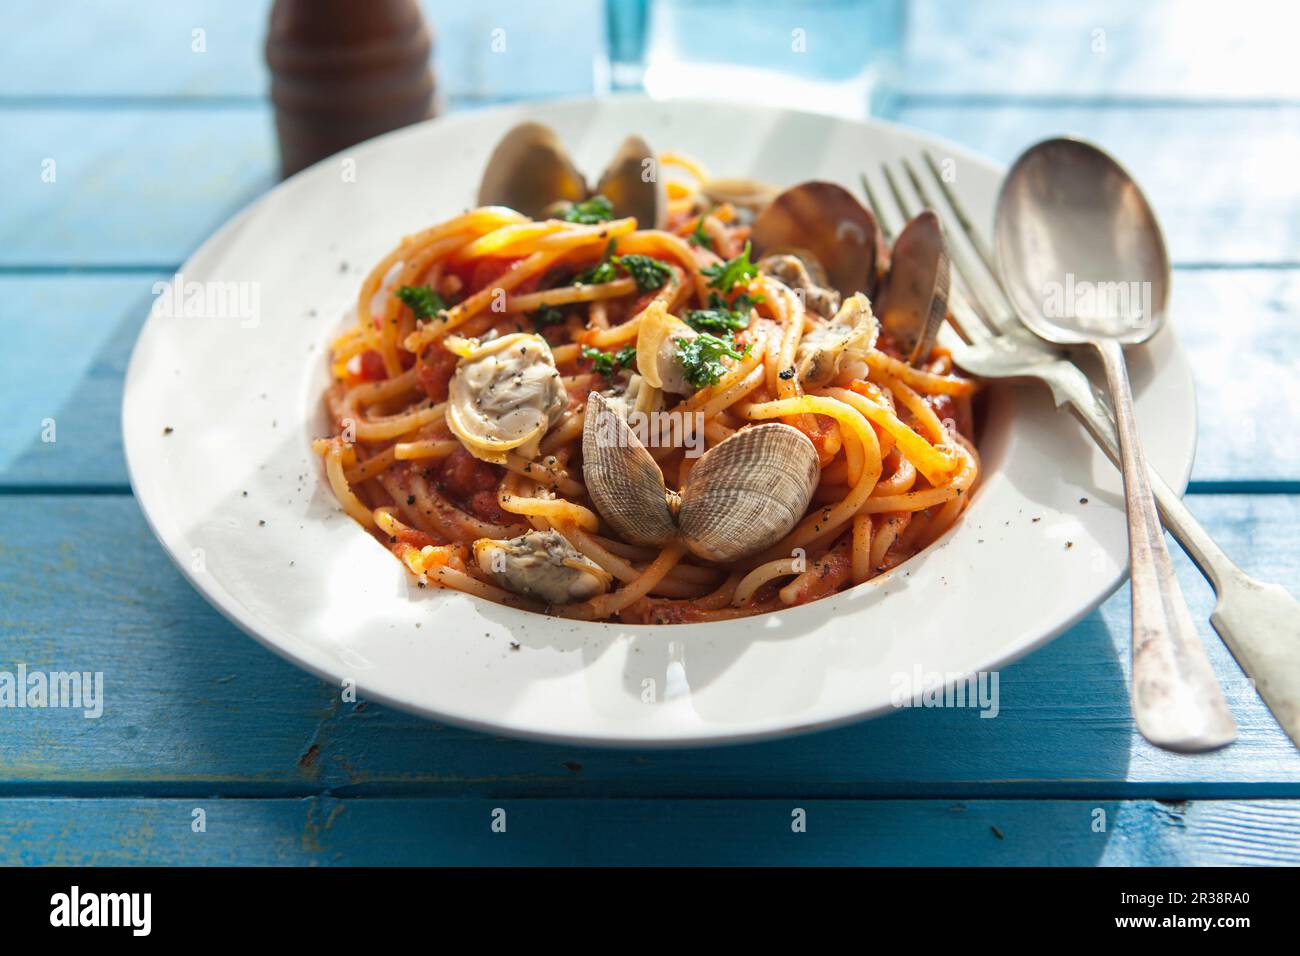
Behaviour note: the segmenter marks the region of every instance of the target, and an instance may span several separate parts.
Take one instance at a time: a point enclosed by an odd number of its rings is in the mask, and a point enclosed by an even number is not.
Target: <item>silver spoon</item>
[[[1171,272],[1162,233],[1149,204],[1130,175],[1102,149],[1076,139],[1059,138],[1038,143],[1019,156],[1004,181],[997,203],[995,238],[998,266],[1007,292],[1021,320],[1040,337],[1060,345],[1091,345],[1101,356],[1116,418],[1127,512],[1131,576],[1133,709],[1139,731],[1155,745],[1180,752],[1203,752],[1227,745],[1236,738],[1235,724],[1205,654],[1173,570],[1152,496],[1136,423],[1123,346],[1144,343],[1159,330],[1165,317]]]

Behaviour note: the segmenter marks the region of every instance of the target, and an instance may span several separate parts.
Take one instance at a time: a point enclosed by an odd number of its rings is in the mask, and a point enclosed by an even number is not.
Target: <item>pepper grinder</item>
[[[429,63],[432,39],[416,0],[275,0],[271,11],[265,55],[272,74],[271,97],[275,110],[282,176],[287,177],[317,161],[373,136],[426,119],[434,114],[434,79]]]

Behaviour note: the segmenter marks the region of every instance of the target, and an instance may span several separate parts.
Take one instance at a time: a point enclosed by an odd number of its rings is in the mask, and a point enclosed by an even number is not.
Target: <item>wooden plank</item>
[[[343,800],[331,798],[249,800],[191,799],[0,799],[0,863],[32,865],[794,865],[1065,866],[1197,865],[1230,862],[1296,864],[1300,859],[1292,834],[1300,823],[1300,801],[1162,803],[1153,801],[977,800],[973,801],[817,800],[801,796],[778,800],[647,800],[389,799]],[[205,832],[193,831],[194,810],[203,810]],[[805,832],[791,830],[800,810]]]
[[[0,709],[0,795],[357,795],[634,796],[649,793],[676,797],[1050,796],[1198,798],[1300,796],[1300,755],[1275,725],[1221,645],[1211,638],[1210,655],[1240,726],[1241,739],[1225,751],[1193,759],[1156,751],[1135,735],[1127,698],[1128,599],[1123,591],[1058,641],[1003,671],[996,719],[957,709],[914,710],[815,736],[749,746],[680,752],[615,751],[517,742],[443,726],[372,704],[342,704],[333,688],[295,669],[236,631],[190,589],[159,549],[130,498],[0,497],[0,630],[5,637],[0,667],[104,672],[106,705],[98,720],[68,709]],[[1264,578],[1300,591],[1300,569],[1293,543],[1300,520],[1300,497],[1274,496],[1197,496],[1192,504],[1228,551]],[[1205,636],[1210,594],[1179,554],[1181,576]]]
[[[0,384],[0,402],[9,412],[0,419],[0,487],[68,486],[124,489],[128,481],[121,443],[120,413],[123,382],[131,348],[153,301],[152,285],[168,276],[145,274],[112,276],[42,275],[0,277],[0,330],[14,345],[9,371]]]
[[[270,0],[231,3],[220,0],[192,0],[184,4],[158,0],[142,0],[120,7],[96,7],[70,0],[24,0],[7,11],[10,21],[23,23],[24,38],[0,62],[0,98],[33,98],[41,106],[56,98],[93,99],[116,98],[261,99],[271,82],[262,54]],[[442,97],[488,99],[576,95],[594,92],[593,58],[605,50],[603,7],[600,0],[534,0],[526,5],[508,0],[478,0],[471,4],[450,0],[423,0],[424,13],[434,29],[433,63]]]
[[[132,344],[152,302],[151,285],[165,276],[147,273],[128,275],[0,275],[0,327],[18,357],[0,384],[0,405],[9,411],[0,418],[0,489],[68,487],[124,489],[127,481],[121,448],[119,421],[122,381]],[[1300,446],[1278,422],[1279,409],[1300,406],[1300,388],[1293,373],[1300,344],[1290,332],[1300,320],[1300,270],[1189,270],[1176,274],[1173,315],[1190,353],[1198,389],[1199,439],[1194,481],[1221,488],[1224,483],[1275,483],[1300,479]],[[45,420],[54,419],[56,442],[42,441]]]
[[[153,0],[116,5],[83,4],[72,0],[15,0],[5,6],[9,31],[22,31],[22,41],[9,44],[0,63],[0,92],[4,97],[213,96],[263,96],[267,85],[260,44],[271,0],[258,0],[233,4],[219,0],[193,0],[184,4]],[[204,31],[197,39],[194,30]]]
[[[9,184],[4,224],[0,226],[0,266],[176,266],[218,225],[274,182],[275,147],[269,110],[257,105],[224,109],[0,110],[12,146],[0,153],[0,179]],[[1174,260],[1181,263],[1268,264],[1300,262],[1300,234],[1290,226],[1300,218],[1300,183],[1290,172],[1300,160],[1300,107],[1216,109],[1069,107],[919,107],[904,108],[901,119],[1007,162],[1025,145],[1046,135],[1074,130],[1103,144],[1134,170],[1161,216]],[[45,160],[55,160],[55,182],[42,181]]]
[[[1300,262],[1300,233],[1292,227],[1300,208],[1300,182],[1290,173],[1300,161],[1300,106],[1213,108],[1082,106],[1051,104],[1036,106],[980,105],[907,105],[898,113],[901,122],[931,131],[1007,164],[1030,143],[1055,135],[1075,133],[1104,146],[1132,171],[1159,216],[1174,264],[1272,264]]]
[[[1008,96],[1086,98],[1208,99],[1213,100],[1289,98],[1300,96],[1300,73],[1294,69],[1289,31],[1277,24],[1280,10],[1271,0],[1244,0],[1227,8],[1214,0],[1095,0],[1086,4],[1040,2],[1028,11],[1020,0],[983,0],[979,3],[955,3],[950,0],[921,0],[910,5],[905,80],[907,93],[920,96]]]
[[[1300,317],[1300,270],[1211,270],[1175,272],[1171,315],[1190,357],[1196,385],[1198,404],[1198,447],[1192,481],[1210,486],[1226,482],[1285,482],[1300,479],[1300,443],[1293,440],[1289,409],[1300,408],[1300,384],[1295,373],[1300,357],[1291,351]]]
[[[909,97],[987,96],[1240,99],[1300,97],[1300,75],[1292,68],[1289,30],[1261,27],[1277,18],[1277,6],[1269,0],[1242,0],[1228,17],[1215,0],[1160,0],[1137,5],[1125,0],[1102,0],[1087,4],[1039,4],[1029,17],[1018,0],[989,0],[976,4],[924,0],[909,4],[901,83]],[[141,0],[125,6],[94,6],[70,0],[21,0],[8,6],[11,22],[21,24],[24,39],[0,61],[0,95],[11,97],[260,97],[269,85],[261,47],[270,0],[246,2]],[[436,32],[434,59],[443,95],[493,97],[571,94],[592,90],[591,58],[605,48],[600,0],[539,0],[523,5],[504,0],[424,0],[423,7]],[[716,18],[733,26],[747,14],[771,20],[771,12],[718,4]],[[492,53],[490,30],[506,29],[507,51]],[[194,29],[204,29],[204,53],[194,51]],[[815,48],[823,38],[810,28],[809,43]]]
[[[136,266],[153,263],[164,269],[178,265],[219,225],[275,182],[276,153],[268,109],[260,105],[249,108],[153,110],[0,110],[0,123],[7,131],[7,146],[0,154],[0,179],[6,182],[5,215],[0,231],[0,266]]]

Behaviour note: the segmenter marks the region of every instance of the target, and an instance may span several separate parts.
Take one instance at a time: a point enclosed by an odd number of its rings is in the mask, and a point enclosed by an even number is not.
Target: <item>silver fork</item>
[[[962,335],[945,323],[939,340],[962,369],[981,378],[1045,382],[1058,408],[1068,407],[1118,468],[1119,454],[1115,425],[1109,405],[1085,374],[1059,349],[1034,336],[1016,319],[1002,290],[990,250],[929,152],[922,154],[931,179],[943,194],[950,214],[934,202],[912,163],[904,158],[900,164],[921,205],[934,209],[949,235],[963,234],[975,255],[970,258],[957,242],[949,241],[954,288],[949,307]],[[1292,742],[1300,747],[1300,603],[1281,586],[1259,582],[1243,572],[1217,545],[1172,489],[1151,469],[1149,481],[1165,527],[1178,540],[1209,581],[1218,596],[1210,621]],[[880,201],[865,173],[861,180],[869,204],[891,244],[898,217]],[[909,201],[888,164],[881,162],[881,173],[898,211],[905,219],[915,213],[917,204]]]

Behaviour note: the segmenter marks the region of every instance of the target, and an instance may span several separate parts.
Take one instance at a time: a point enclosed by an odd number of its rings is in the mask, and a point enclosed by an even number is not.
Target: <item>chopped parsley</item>
[[[448,303],[439,293],[426,284],[422,286],[401,286],[394,293],[412,312],[417,320],[424,321],[437,317],[448,308]]]
[[[581,350],[581,358],[593,361],[593,370],[606,377],[611,377],[620,370],[630,367],[636,361],[636,346],[629,345],[624,347],[615,353],[605,352],[589,346],[584,346]]]
[[[700,216],[694,229],[688,237],[688,242],[693,245],[699,246],[709,250],[713,250],[713,240],[704,230],[704,224],[705,220],[710,213],[706,212]]]
[[[737,351],[733,341],[703,332],[695,338],[676,339],[677,356],[688,382],[697,389],[715,384],[726,373],[727,367],[720,361],[724,357],[739,359],[748,353],[751,347],[747,345],[743,351]]]
[[[587,225],[596,224],[614,219],[614,215],[611,201],[603,195],[596,195],[585,201],[576,204],[564,213],[563,219],[568,222]]]
[[[614,257],[611,261],[635,280],[639,291],[644,292],[652,291],[661,287],[672,277],[672,271],[668,265],[660,261],[644,255],[626,255]]]
[[[615,266],[611,260],[615,247],[615,240],[611,239],[607,245],[600,261],[596,264],[576,274],[572,281],[572,285],[596,284],[614,281],[617,277]]]
[[[747,241],[741,255],[725,262],[703,267],[700,272],[709,279],[708,286],[717,289],[725,294],[730,292],[734,285],[753,277],[757,272],[757,266],[750,262],[751,243]]]
[[[716,292],[712,292],[709,297],[708,308],[699,310],[688,310],[685,315],[686,323],[698,331],[719,333],[739,331],[748,327],[750,320],[750,309],[759,300],[744,294],[738,296],[730,306],[725,299]]]
[[[546,305],[534,312],[532,316],[535,326],[539,328],[563,323],[565,320],[564,312],[556,306]]]
[[[669,265],[644,255],[614,256],[615,241],[611,238],[600,261],[575,275],[572,280],[573,285],[596,284],[616,281],[620,270],[633,278],[640,292],[652,291],[663,286],[673,275]]]

